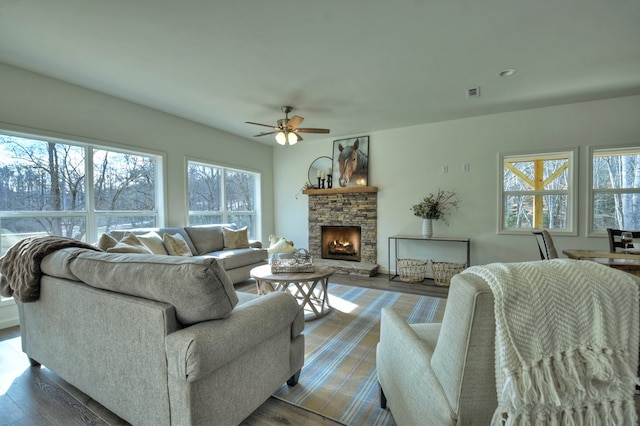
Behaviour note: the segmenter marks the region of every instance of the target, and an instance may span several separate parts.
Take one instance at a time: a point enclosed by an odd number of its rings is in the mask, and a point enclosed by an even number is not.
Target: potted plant
[[[433,234],[432,225],[432,220],[436,220],[443,219],[446,223],[446,215],[450,214],[453,210],[457,210],[460,202],[455,193],[451,191],[446,191],[439,189],[437,194],[430,193],[422,199],[419,203],[412,206],[411,209],[415,216],[421,217],[423,221],[422,235],[429,239]]]

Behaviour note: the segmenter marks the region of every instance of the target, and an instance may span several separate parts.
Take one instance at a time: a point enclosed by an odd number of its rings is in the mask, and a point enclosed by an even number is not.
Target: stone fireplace
[[[302,191],[309,196],[308,218],[309,250],[314,259],[324,263],[329,263],[335,268],[337,273],[367,276],[371,276],[377,273],[377,187],[349,187],[345,188],[319,189],[309,189]],[[344,243],[344,236],[333,237],[336,241],[329,241],[330,237],[323,237],[323,229],[342,232],[347,228],[352,229],[359,229],[360,233],[359,241],[350,241],[352,246],[340,247],[340,243]],[[327,245],[333,243],[333,256],[327,256],[329,249]],[[357,256],[352,255],[355,250]]]

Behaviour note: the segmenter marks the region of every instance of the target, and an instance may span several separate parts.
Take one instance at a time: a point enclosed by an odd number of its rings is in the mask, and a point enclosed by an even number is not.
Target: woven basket
[[[398,273],[402,281],[412,283],[418,283],[424,281],[424,277],[427,270],[428,261],[421,260],[415,259],[397,259]]]
[[[297,263],[289,263],[292,261],[289,259],[272,259],[271,270],[272,274],[285,273],[294,273],[311,272],[315,272],[315,268],[313,263],[305,263],[301,264]]]
[[[435,284],[439,286],[449,286],[451,278],[455,275],[459,273],[466,269],[466,263],[438,262],[432,260],[431,265],[432,271]]]

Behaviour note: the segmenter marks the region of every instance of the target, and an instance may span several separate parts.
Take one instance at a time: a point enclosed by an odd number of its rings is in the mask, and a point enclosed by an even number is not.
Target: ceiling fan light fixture
[[[287,142],[287,137],[283,131],[279,132],[278,132],[275,137],[277,143],[281,145],[285,145]]]
[[[287,138],[289,145],[295,145],[298,141],[298,136],[293,132],[289,132],[287,136]]]

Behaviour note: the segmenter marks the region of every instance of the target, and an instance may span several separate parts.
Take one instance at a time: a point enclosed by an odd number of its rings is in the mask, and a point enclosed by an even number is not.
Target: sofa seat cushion
[[[209,256],[214,257],[219,260],[225,270],[230,270],[260,262],[265,261],[268,257],[266,249],[245,248],[243,249],[231,249],[218,251],[206,254],[205,256]]]
[[[168,303],[175,307],[177,319],[185,326],[203,321],[228,317],[238,302],[238,298],[230,278],[216,259],[203,257],[178,257],[158,255],[136,255],[112,253],[102,253],[86,250],[70,261],[69,268],[74,275],[87,284],[94,287]]]

